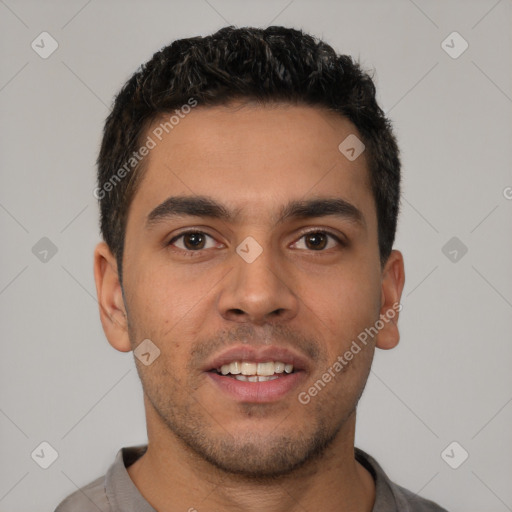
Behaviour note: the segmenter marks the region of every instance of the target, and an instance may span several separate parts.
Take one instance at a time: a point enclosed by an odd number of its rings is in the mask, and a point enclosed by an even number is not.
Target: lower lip
[[[207,376],[225,393],[233,399],[241,402],[260,403],[267,403],[276,401],[282,399],[303,381],[305,375],[305,371],[298,371],[293,373],[284,375],[275,379],[262,382],[256,382],[240,381],[232,377],[228,377],[212,372],[207,372]]]

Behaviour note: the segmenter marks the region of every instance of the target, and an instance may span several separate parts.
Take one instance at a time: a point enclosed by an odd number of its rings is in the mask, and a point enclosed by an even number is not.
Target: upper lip
[[[271,362],[281,362],[285,364],[292,364],[295,370],[306,370],[309,365],[307,359],[294,351],[283,347],[271,346],[257,346],[244,344],[234,346],[226,350],[215,356],[205,364],[203,371],[215,370],[223,365],[236,361],[245,361],[257,363]]]

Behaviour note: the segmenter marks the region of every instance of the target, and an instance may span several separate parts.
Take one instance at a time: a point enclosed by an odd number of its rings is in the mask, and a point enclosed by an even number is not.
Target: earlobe
[[[131,350],[130,340],[128,335],[126,311],[118,273],[116,259],[105,242],[100,242],[96,247],[94,253],[94,274],[99,305],[100,319],[106,336],[110,344],[116,349],[123,352],[127,352]]]
[[[393,348],[398,344],[400,337],[398,326],[398,319],[401,308],[400,301],[405,282],[405,276],[403,256],[399,250],[393,250],[390,255],[387,261],[383,271],[381,290],[381,303],[380,318],[383,326],[379,331],[376,342],[376,347],[386,350]]]

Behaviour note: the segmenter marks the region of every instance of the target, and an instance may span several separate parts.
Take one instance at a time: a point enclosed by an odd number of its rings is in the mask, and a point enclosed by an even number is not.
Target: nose
[[[267,245],[256,259],[245,258],[235,252],[232,256],[233,269],[228,274],[219,295],[217,305],[219,312],[224,319],[242,323],[252,323],[256,325],[262,325],[276,320],[289,321],[297,315],[300,300],[294,292],[296,286],[291,271],[285,271],[283,261],[278,261],[277,257]]]

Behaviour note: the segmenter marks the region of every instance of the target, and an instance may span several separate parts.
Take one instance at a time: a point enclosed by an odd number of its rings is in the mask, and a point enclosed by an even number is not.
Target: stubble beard
[[[327,418],[333,418],[326,409],[328,405],[319,401],[315,404],[309,404],[308,417],[312,419],[305,426],[287,427],[287,432],[283,433],[278,424],[287,418],[276,414],[280,419],[275,421],[275,429],[269,432],[230,432],[212,418],[195,398],[191,397],[180,403],[172,398],[179,396],[183,386],[176,383],[169,385],[169,379],[159,380],[168,384],[165,388],[170,392],[164,395],[158,391],[163,388],[151,379],[143,379],[143,385],[147,399],[162,422],[173,436],[194,459],[207,462],[225,474],[263,482],[289,476],[293,473],[319,463],[327,450],[337,437],[344,425],[355,410],[355,405],[341,418],[335,424]],[[267,416],[264,411],[265,404],[245,404],[241,409],[243,414],[258,421],[258,416]]]
[[[286,433],[275,421],[275,428],[265,432],[230,433],[209,415],[204,406],[193,396],[198,387],[192,382],[179,382],[173,373],[168,371],[163,358],[159,358],[147,369],[138,363],[137,367],[146,398],[160,420],[170,433],[197,462],[206,462],[227,475],[265,482],[281,477],[285,478],[301,470],[308,471],[321,462],[327,450],[334,442],[355,411],[369,373],[369,367],[357,396],[347,397],[349,401],[341,405],[339,398],[324,391],[326,395],[318,396],[308,405],[307,418],[303,425],[288,427]],[[270,416],[265,411],[266,404],[244,404],[240,410],[247,417],[252,417],[256,423],[259,416]],[[280,421],[286,420],[285,414]]]

